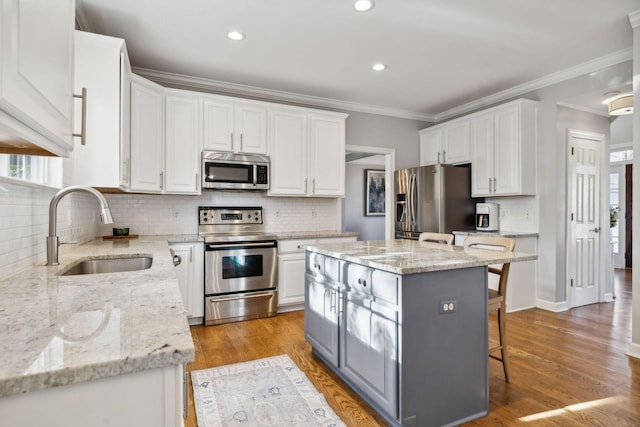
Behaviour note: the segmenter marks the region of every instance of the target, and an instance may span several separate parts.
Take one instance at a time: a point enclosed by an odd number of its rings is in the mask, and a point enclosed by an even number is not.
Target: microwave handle
[[[257,165],[254,164],[253,167],[253,185],[254,187],[257,186]]]

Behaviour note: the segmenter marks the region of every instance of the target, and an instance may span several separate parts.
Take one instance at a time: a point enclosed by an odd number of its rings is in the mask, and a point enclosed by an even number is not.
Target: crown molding
[[[528,93],[583,75],[633,59],[632,48],[627,48],[602,57],[591,60],[566,69],[496,93],[469,103],[456,107],[435,115],[435,119],[436,123],[468,113],[486,107],[521,96]]]
[[[569,108],[576,110],[585,112],[593,114],[604,117],[609,117],[609,114],[605,111],[595,109],[569,103],[565,102],[557,102],[557,105]]]
[[[629,19],[631,27],[634,28],[640,26],[640,10],[633,12],[629,14]]]
[[[176,85],[187,88],[206,90],[224,94],[249,96],[272,101],[284,101],[318,107],[323,107],[374,114],[430,122],[434,121],[434,115],[424,113],[340,100],[320,97],[239,84],[223,81],[183,75],[138,67],[132,67],[133,72],[160,84]]]

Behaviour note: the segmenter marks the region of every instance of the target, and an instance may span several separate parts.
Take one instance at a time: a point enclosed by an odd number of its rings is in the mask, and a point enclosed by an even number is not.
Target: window
[[[62,159],[55,157],[35,156],[11,154],[0,154],[0,176],[12,178],[43,185],[58,187],[62,187]]]
[[[625,150],[611,151],[610,154],[610,162],[615,162],[628,161],[633,160],[633,150],[631,149],[623,149]]]

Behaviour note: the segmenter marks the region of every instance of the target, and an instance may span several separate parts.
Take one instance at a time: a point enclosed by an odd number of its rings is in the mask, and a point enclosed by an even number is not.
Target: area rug
[[[257,426],[314,426],[331,427],[346,426],[327,403],[323,395],[319,393],[305,375],[286,354],[267,358],[202,370],[192,371],[191,374],[198,427]]]

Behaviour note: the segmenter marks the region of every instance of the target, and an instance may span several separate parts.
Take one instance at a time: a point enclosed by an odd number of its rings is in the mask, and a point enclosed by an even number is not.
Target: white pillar
[[[633,91],[634,103],[633,126],[633,149],[634,153],[633,168],[633,188],[632,199],[633,203],[632,216],[632,231],[634,238],[632,242],[632,323],[631,340],[627,354],[640,359],[640,10],[634,12],[629,15],[630,22],[633,29]]]

